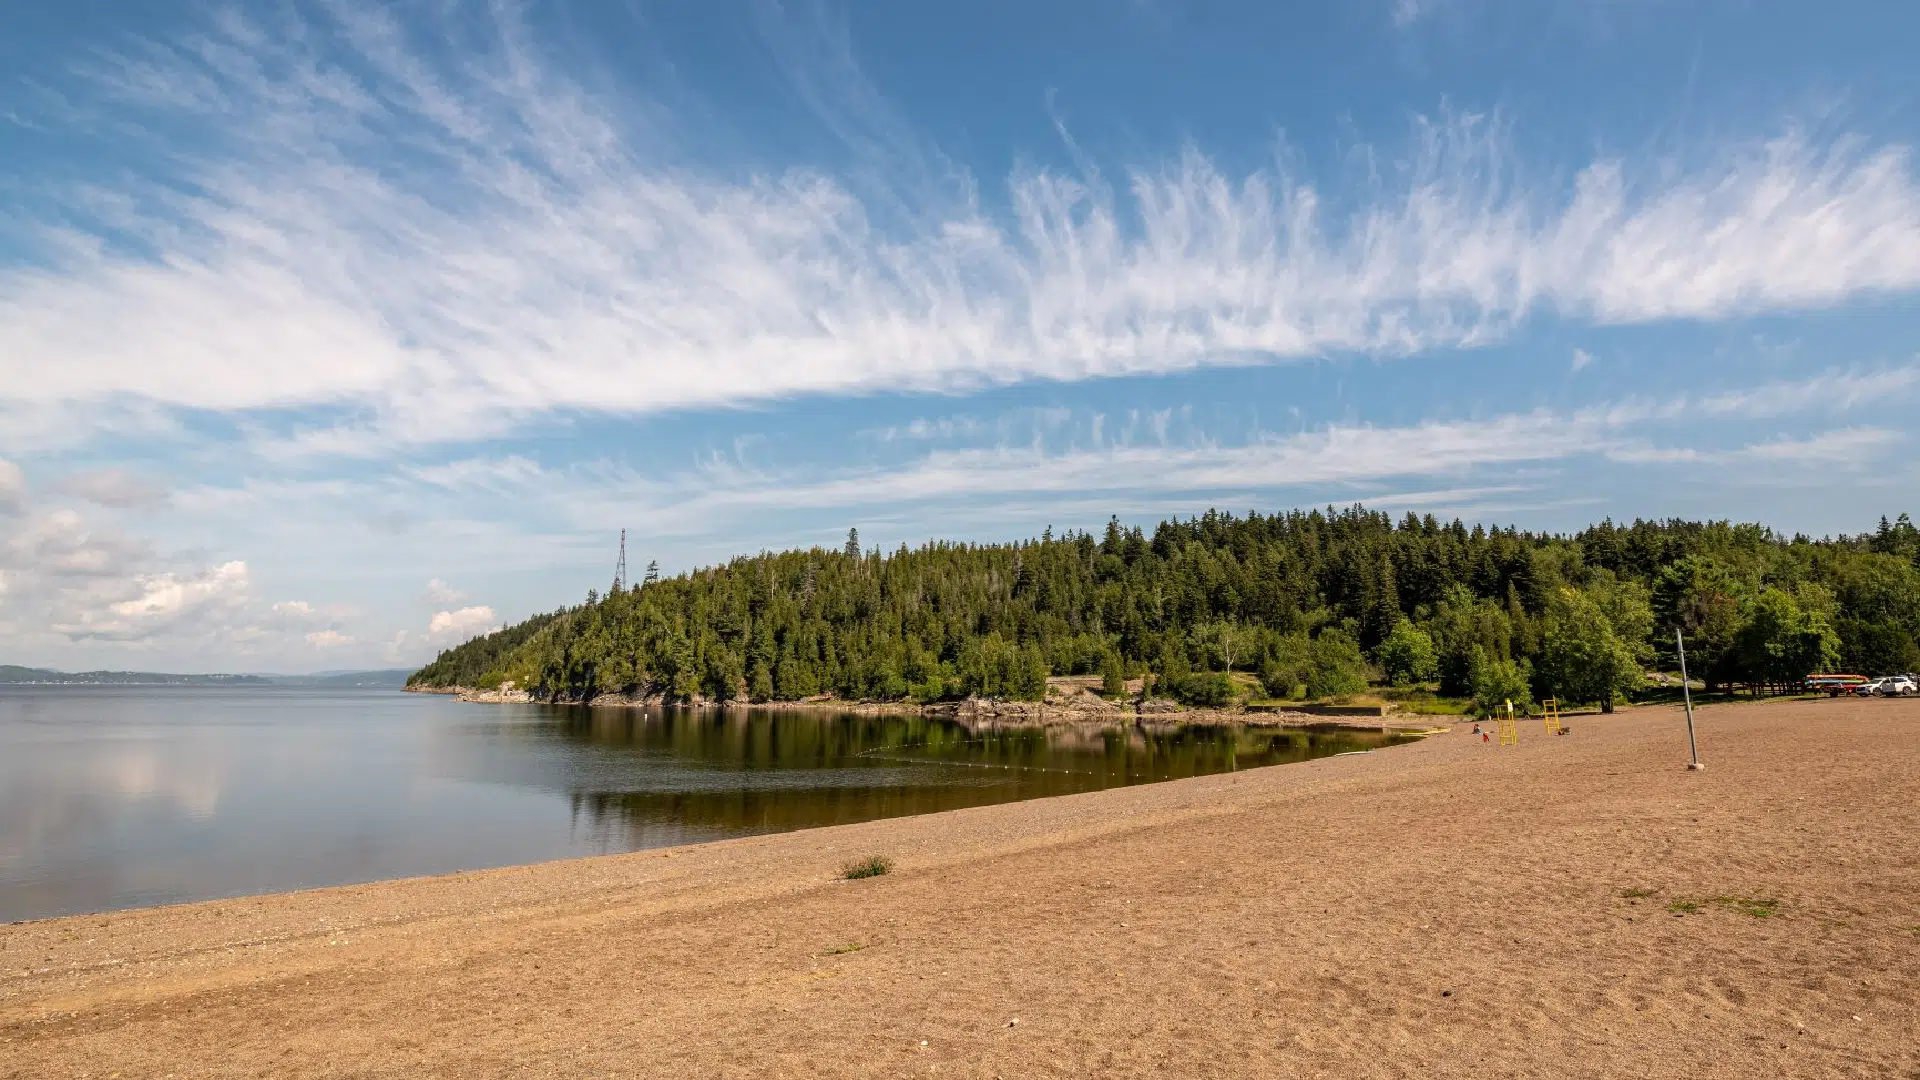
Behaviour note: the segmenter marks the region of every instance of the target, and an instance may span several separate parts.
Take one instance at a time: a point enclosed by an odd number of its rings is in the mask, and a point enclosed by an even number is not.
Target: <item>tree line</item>
[[[1789,686],[1820,670],[1875,674],[1920,669],[1920,534],[1905,513],[1862,536],[1785,537],[1761,525],[1673,520],[1598,524],[1570,536],[1390,515],[1358,507],[1240,516],[1219,512],[1161,523],[1150,533],[1111,520],[1101,535],[1073,531],[1005,545],[935,542],[882,554],[850,535],[844,548],[765,553],[608,592],[449,649],[411,678],[411,685],[514,686],[570,700],[606,693],[661,694],[675,700],[796,700],[825,694],[845,699],[936,701],[973,695],[1032,700],[1044,696],[1048,675],[1098,675],[1116,697],[1130,678],[1148,674],[1157,693],[1195,704],[1220,704],[1234,691],[1229,672],[1250,672],[1275,699],[1353,694],[1375,680],[1490,701],[1545,698],[1611,705],[1644,685],[1646,670],[1675,670],[1673,630],[1686,634],[1689,670],[1710,688]]]

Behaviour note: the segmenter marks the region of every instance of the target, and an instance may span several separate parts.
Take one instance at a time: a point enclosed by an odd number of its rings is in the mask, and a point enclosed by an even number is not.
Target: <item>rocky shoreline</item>
[[[1342,716],[1289,710],[1195,709],[1162,699],[1116,703],[1087,692],[1052,694],[1044,702],[976,698],[934,703],[851,701],[828,697],[758,703],[710,701],[669,702],[663,695],[598,694],[588,699],[537,695],[527,690],[408,686],[406,692],[448,695],[463,703],[577,705],[599,708],[659,708],[671,705],[688,708],[744,711],[757,710],[945,717],[964,723],[1008,724],[1022,726],[1086,725],[1241,725],[1257,727],[1341,727],[1365,730],[1431,733],[1445,729],[1443,717],[1399,716]]]

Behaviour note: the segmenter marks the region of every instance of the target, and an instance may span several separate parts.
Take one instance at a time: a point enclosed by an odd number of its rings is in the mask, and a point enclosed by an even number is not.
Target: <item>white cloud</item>
[[[297,639],[301,631],[325,626],[334,616],[300,600],[267,605],[256,598],[251,567],[239,558],[210,561],[203,554],[159,552],[148,540],[91,524],[80,513],[63,508],[24,515],[17,527],[0,535],[0,577],[6,584],[0,603],[0,648],[12,652],[111,645],[148,651],[165,650],[203,671],[210,655],[254,654]]]
[[[384,645],[383,655],[387,663],[418,663],[419,647],[414,644],[415,639],[408,631],[400,630]]]
[[[1881,428],[1850,428],[1803,438],[1786,438],[1753,444],[1740,451],[1739,457],[1745,460],[1767,463],[1845,467],[1858,467],[1870,464],[1907,440],[1902,432]]]
[[[338,647],[353,644],[355,639],[331,629],[306,633],[305,640],[311,645],[317,648],[325,649]]]
[[[1702,414],[1717,417],[1764,418],[1815,411],[1845,411],[1862,405],[1904,401],[1912,398],[1920,387],[1920,362],[1872,371],[1830,370],[1805,379],[1776,381],[1706,397],[1696,406]]]
[[[979,499],[1007,502],[1037,496],[1118,499],[1179,494],[1228,497],[1280,490],[1316,493],[1393,479],[1466,475],[1481,468],[1552,462],[1629,446],[1628,435],[1638,425],[1662,421],[1674,407],[1627,403],[1566,413],[1544,410],[1402,426],[1333,425],[1294,434],[1261,433],[1234,445],[1182,434],[1162,414],[1085,417],[1073,437],[1087,441],[1062,446],[1036,439],[990,446],[937,448],[897,465],[826,471],[791,468],[758,469],[740,462],[716,463],[673,477],[599,464],[562,470],[529,469],[521,462],[458,461],[433,475],[442,482],[540,509],[542,514],[599,529],[610,516],[652,521],[652,536],[672,535],[680,523],[705,531],[722,521],[769,511],[810,511],[831,507],[889,507]]]
[[[499,628],[493,608],[481,605],[434,613],[429,622],[428,638],[444,642],[456,639],[461,640]]]
[[[1594,357],[1584,349],[1574,348],[1571,364],[1571,371],[1577,372],[1583,369],[1593,362]]]
[[[430,603],[442,606],[450,606],[466,599],[467,594],[437,577],[427,582],[426,597]]]
[[[1121,445],[1054,452],[1035,446],[931,452],[908,468],[851,474],[831,481],[798,484],[776,481],[751,489],[694,496],[690,513],[747,500],[758,506],[849,505],[932,498],[1055,492],[1148,490],[1196,492],[1318,485],[1397,477],[1456,473],[1481,465],[1555,459],[1599,448],[1610,424],[1602,413],[1563,416],[1544,412],[1496,417],[1482,422],[1432,423],[1398,428],[1334,427],[1296,435],[1266,437],[1244,445]]]
[[[543,476],[545,471],[539,464],[529,459],[515,455],[502,458],[470,458],[437,465],[410,467],[404,470],[406,476],[437,487],[492,491],[500,494],[523,489]]]
[[[1068,380],[1357,351],[1391,355],[1498,341],[1532,313],[1625,324],[1832,305],[1856,295],[1920,287],[1920,191],[1905,147],[1790,133],[1686,161],[1593,160],[1565,186],[1531,182],[1501,126],[1461,114],[1418,124],[1404,167],[1373,183],[1314,182],[1283,166],[1231,176],[1198,151],[1116,172],[1123,180],[1022,169],[1005,181],[1005,215],[967,194],[886,186],[883,177],[794,170],[723,179],[635,117],[648,110],[596,96],[506,16],[491,49],[462,67],[437,68],[381,7],[347,5],[283,34],[229,18],[195,48],[158,45],[104,77],[129,117],[157,116],[220,147],[119,190],[90,192],[60,226],[19,238],[41,258],[0,272],[0,407],[64,409],[109,398],[228,413],[324,406],[367,419],[280,436],[279,452],[362,453],[391,442],[475,439],[562,409],[627,413],[877,389],[951,390],[1037,379]],[[321,63],[320,51],[346,44],[351,63]]]
[[[66,509],[34,516],[5,539],[0,551],[0,560],[13,569],[59,579],[113,578],[145,564],[150,554],[145,545],[115,530],[93,530],[79,514]]]
[[[1859,427],[1831,431],[1804,438],[1783,438],[1749,444],[1730,450],[1714,450],[1685,447],[1659,447],[1646,444],[1616,447],[1607,454],[1614,461],[1641,464],[1760,465],[1779,467],[1861,468],[1881,459],[1908,440],[1902,432],[1884,428]]]
[[[83,609],[74,620],[53,628],[72,639],[93,638],[122,641],[137,641],[188,630],[225,629],[242,620],[251,600],[251,582],[245,562],[232,561],[192,574],[159,573],[137,578],[134,596],[106,604],[104,609]]]
[[[882,442],[911,441],[944,441],[978,434],[984,429],[979,420],[971,416],[958,415],[934,418],[916,418],[904,425],[893,425],[867,433]]]
[[[1852,465],[1879,460],[1899,447],[1901,438],[1893,428],[1860,426],[1808,436],[1755,440],[1744,414],[1721,405],[1708,430],[1700,406],[1682,398],[1668,401],[1631,400],[1566,412],[1546,409],[1392,426],[1338,423],[1291,434],[1260,432],[1227,444],[1162,416],[1081,414],[1076,423],[1056,425],[1051,438],[931,449],[898,463],[864,467],[755,466],[743,460],[711,461],[679,474],[633,469],[602,461],[549,470],[520,460],[458,460],[432,473],[447,495],[472,492],[510,501],[551,522],[604,535],[607,520],[648,521],[648,538],[705,535],[778,514],[854,508],[924,521],[929,507],[945,504],[1010,508],[1069,504],[1097,513],[1102,505],[1173,507],[1199,500],[1212,505],[1267,504],[1275,500],[1375,500],[1388,482],[1461,478],[1476,485],[1460,491],[1506,492],[1517,478],[1534,477],[1517,491],[1538,488],[1541,471],[1583,458],[1633,465],[1686,464],[1713,470],[1727,483],[1754,482],[1769,469],[1792,465]],[[1752,389],[1756,403],[1786,398],[1795,387],[1838,385],[1827,373],[1794,383],[1764,384]],[[1509,505],[1480,496],[1429,500],[1465,506]],[[1661,442],[1677,436],[1688,441],[1678,448]]]
[[[50,401],[43,398],[16,398],[0,385],[0,452],[25,456],[80,448],[103,432],[122,440],[177,437],[183,433],[182,426],[166,405],[153,401],[103,397]],[[0,223],[0,237],[6,237],[4,221]],[[5,274],[0,272],[0,290],[4,289]]]
[[[0,515],[9,515],[19,513],[25,505],[27,491],[24,473],[18,465],[5,459],[0,459]]]
[[[105,468],[72,474],[60,480],[54,490],[81,498],[100,506],[113,509],[150,510],[166,507],[171,497],[170,490],[164,482],[121,468]]]

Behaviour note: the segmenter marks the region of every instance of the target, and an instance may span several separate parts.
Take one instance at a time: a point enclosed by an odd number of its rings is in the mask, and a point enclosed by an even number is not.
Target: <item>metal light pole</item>
[[[1688,769],[1694,771],[1704,770],[1705,766],[1699,761],[1695,736],[1694,719],[1690,696],[1690,689],[1686,666],[1683,637],[1681,632],[1676,626],[1675,635],[1682,677],[1683,697],[1685,704],[1691,759]]]

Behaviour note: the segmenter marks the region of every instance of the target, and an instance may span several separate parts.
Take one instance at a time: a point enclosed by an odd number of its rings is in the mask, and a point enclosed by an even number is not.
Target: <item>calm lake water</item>
[[[995,803],[1288,762],[1385,744],[1371,733],[1189,728],[1158,732],[1015,729],[980,735],[941,720],[786,712],[651,711],[467,704],[390,690],[146,687],[0,687],[0,922],[540,861]]]

